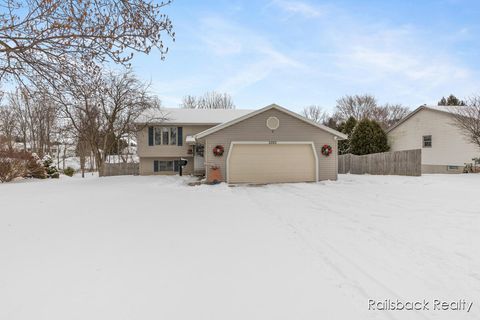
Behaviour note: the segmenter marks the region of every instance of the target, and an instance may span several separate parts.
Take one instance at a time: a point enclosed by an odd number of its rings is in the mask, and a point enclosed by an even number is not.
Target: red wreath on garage
[[[218,145],[213,148],[213,154],[218,157],[223,155],[224,153],[224,147],[220,145]]]
[[[323,155],[328,157],[332,152],[332,147],[329,145],[326,144],[322,147],[321,152]]]

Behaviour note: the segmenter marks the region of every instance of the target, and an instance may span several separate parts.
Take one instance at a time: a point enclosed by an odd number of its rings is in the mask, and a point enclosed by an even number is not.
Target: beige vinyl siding
[[[464,166],[464,164],[472,162],[472,158],[480,156],[480,151],[474,144],[470,143],[458,128],[454,124],[454,118],[447,113],[428,109],[424,109],[419,111],[410,118],[388,133],[388,137],[391,148],[391,151],[396,151],[422,148],[422,164],[426,168],[432,168],[433,165],[440,165],[446,170],[446,165],[459,166]],[[423,136],[432,135],[432,147],[423,147]]]
[[[183,127],[183,146],[171,145],[160,145],[148,146],[148,127],[143,128],[137,135],[137,153],[139,157],[182,157],[193,156],[187,152],[193,147],[186,144],[185,140],[187,136],[191,136],[212,127],[212,125],[200,125],[196,126],[192,125],[161,125],[161,124],[157,126],[172,127]]]
[[[231,148],[227,161],[227,165],[228,175],[227,179],[229,183],[271,183],[316,181],[316,157],[311,144],[234,144]]]
[[[276,109],[271,109],[216,132],[204,138],[205,146],[205,160],[207,168],[207,175],[210,166],[214,165],[219,167],[221,171],[224,181],[226,177],[226,161],[230,146],[232,141],[309,141],[313,142],[317,153],[318,161],[318,168],[319,180],[337,180],[337,141],[333,135],[301,120],[287,114]],[[271,116],[276,116],[280,121],[280,125],[278,129],[273,132],[266,127],[266,119]],[[328,144],[332,146],[334,152],[328,157],[321,155],[321,149],[324,144]],[[223,157],[214,157],[212,150],[217,145],[222,145],[225,150]]]
[[[184,174],[193,174],[193,156],[189,152],[193,147],[185,142],[186,137],[190,135],[190,136],[212,127],[212,125],[163,125],[166,127],[183,127],[183,146],[171,145],[160,145],[148,146],[148,127],[143,128],[137,135],[137,153],[140,159],[139,162],[139,175],[150,175],[175,174],[175,172],[170,173],[166,172],[153,172],[153,160],[178,160],[181,158],[185,158],[188,162],[183,171]]]
[[[158,172],[154,172],[154,161],[157,160],[163,161],[161,160],[170,161],[179,160],[179,157],[142,157],[139,161],[139,175],[161,175],[178,174],[178,172],[171,171],[165,172],[166,171]],[[193,173],[193,157],[183,157],[188,161],[186,166],[184,166],[183,170],[183,174],[187,175]]]

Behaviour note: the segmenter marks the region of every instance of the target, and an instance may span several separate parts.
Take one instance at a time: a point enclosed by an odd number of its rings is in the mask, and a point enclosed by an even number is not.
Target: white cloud
[[[260,81],[268,77],[274,71],[285,68],[294,68],[303,67],[297,61],[293,60],[282,54],[269,48],[265,48],[261,50],[265,55],[265,57],[257,61],[244,65],[232,76],[228,78],[222,83],[218,89],[226,92],[235,93]]]
[[[227,14],[223,11],[214,15],[202,14],[199,20],[192,19],[182,60],[170,76],[161,83],[153,83],[167,105],[177,104],[184,94],[201,94],[206,91],[217,90],[231,93],[238,104],[255,105],[260,101],[285,101],[286,105],[297,106],[312,104],[335,105],[335,100],[344,94],[369,93],[377,95],[380,101],[399,103],[414,106],[425,103],[435,103],[441,96],[451,93],[461,96],[467,96],[480,89],[479,68],[464,59],[469,53],[462,55],[459,50],[467,50],[461,41],[472,41],[478,37],[469,24],[442,33],[424,25],[394,23],[385,16],[382,20],[335,5],[326,5],[311,1],[314,5],[302,1],[270,0],[267,12],[260,5],[259,13],[247,18],[239,14]],[[304,19],[320,16],[320,19]],[[262,23],[256,23],[256,19],[262,19]]]
[[[290,68],[302,68],[302,64],[286,54],[275,48],[269,40],[265,37],[260,35],[254,30],[237,25],[224,19],[216,18],[202,19],[201,38],[204,45],[214,54],[222,58],[231,58],[231,64],[228,65],[233,71],[223,75],[216,90],[227,92],[233,94],[266,78],[274,71]]]
[[[237,28],[227,21],[220,18],[205,18],[199,23],[201,24],[199,36],[200,39],[203,43],[213,54],[221,56],[241,53],[243,51],[245,43],[241,37],[241,33],[245,32]]]
[[[459,95],[467,95],[478,87],[479,83],[476,79],[471,69],[455,57],[454,51],[447,50],[438,43],[436,39],[429,38],[430,34],[413,26],[390,26],[385,24],[362,22],[357,21],[350,16],[344,16],[342,21],[331,21],[324,35],[329,39],[334,56],[335,63],[338,68],[338,72],[350,77],[352,85],[358,87],[359,91],[365,88],[374,88],[376,93],[408,103],[431,103],[443,95],[453,92]]]
[[[275,5],[284,11],[293,14],[299,14],[305,17],[310,18],[317,17],[321,16],[324,12],[324,10],[317,6],[314,6],[306,2],[301,1],[287,0],[275,0],[271,3]]]

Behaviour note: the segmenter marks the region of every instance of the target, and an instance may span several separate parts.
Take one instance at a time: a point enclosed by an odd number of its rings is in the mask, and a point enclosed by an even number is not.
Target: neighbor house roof
[[[348,139],[347,135],[344,134],[327,126],[317,123],[306,118],[298,114],[280,106],[275,104],[270,105],[265,107],[231,120],[220,124],[216,126],[203,131],[195,135],[194,134],[195,139],[202,138],[211,134],[218,131],[259,114],[270,109],[276,109],[307,123],[317,127],[341,139]]]
[[[422,105],[416,109],[409,114],[386,131],[387,133],[391,131],[396,128],[409,119],[422,110],[428,110],[446,113],[451,114],[455,114],[457,108],[461,108],[458,106],[432,106]]]
[[[152,123],[173,124],[214,125],[220,124],[245,115],[254,111],[255,110],[237,109],[197,109],[175,108],[163,108],[155,111],[150,110],[145,112],[139,118],[138,123]]]

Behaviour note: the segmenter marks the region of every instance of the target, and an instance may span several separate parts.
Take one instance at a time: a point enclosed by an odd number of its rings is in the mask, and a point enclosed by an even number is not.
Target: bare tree
[[[311,120],[317,123],[324,123],[326,122],[328,118],[328,114],[322,109],[322,107],[315,105],[310,105],[312,106],[305,107],[302,111],[302,115],[306,118]]]
[[[405,107],[400,104],[390,104],[386,104],[375,108],[372,111],[371,119],[379,122],[383,129],[387,129],[402,119],[410,113],[410,110],[406,107]]]
[[[58,122],[58,107],[54,102],[49,95],[39,91],[30,91],[17,89],[13,92],[9,93],[7,105],[4,109],[3,117],[6,121],[9,116],[10,122],[5,121],[4,124],[10,123],[11,128],[10,132],[7,132],[7,127],[3,126],[5,132],[11,141],[19,141],[23,142],[24,150],[27,150],[27,144],[30,151],[37,153],[40,157],[49,153],[52,147],[55,143],[55,138]]]
[[[162,33],[174,39],[171,20],[160,11],[172,1],[156,3],[145,0],[27,0],[23,1],[13,0],[0,0],[0,83],[7,75],[23,81],[25,77],[32,81],[47,80],[52,84],[59,79],[65,80],[67,71],[78,67],[78,62],[91,67],[90,72],[97,70],[96,65],[108,61],[128,65],[135,52],[149,53],[153,49],[158,49],[163,60],[168,49],[164,44]]]
[[[15,112],[11,105],[0,105],[0,135],[8,150],[12,151],[14,147],[14,143],[16,139],[18,122],[16,117]]]
[[[454,124],[462,131],[469,141],[477,145],[480,151],[480,95],[477,95],[467,99],[466,106],[450,106],[450,109],[453,115],[455,120]]]
[[[214,91],[210,92],[206,92],[203,96],[197,97],[190,95],[185,96],[181,104],[181,108],[198,109],[235,109],[235,105],[230,95],[226,93],[220,93]]]
[[[86,157],[88,152],[92,151],[98,171],[102,174],[105,161],[109,155],[117,153],[121,138],[141,129],[133,123],[147,111],[160,108],[159,100],[149,96],[147,90],[149,86],[141,82],[130,73],[118,74],[110,72],[106,74],[88,78],[81,75],[72,75],[69,84],[64,87],[65,91],[56,95],[62,105],[62,111],[70,121],[76,133],[80,154]]]
[[[339,118],[346,121],[348,118],[353,117],[357,120],[360,120],[366,118],[371,118],[374,110],[377,106],[377,102],[375,97],[371,95],[365,94],[363,95],[347,95],[337,100],[336,112]]]
[[[345,122],[351,117],[355,118],[358,121],[365,119],[373,120],[379,123],[383,129],[386,129],[398,122],[409,113],[409,109],[399,104],[390,104],[378,105],[376,98],[371,95],[365,94],[363,95],[345,96],[337,100],[337,104],[335,116],[341,122]]]
[[[195,96],[189,95],[187,95],[183,97],[181,105],[182,108],[191,109],[196,109],[198,106],[197,99]]]

